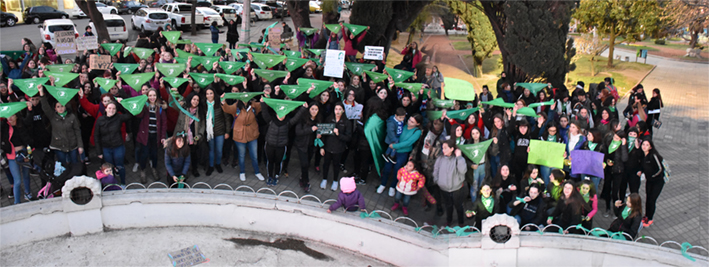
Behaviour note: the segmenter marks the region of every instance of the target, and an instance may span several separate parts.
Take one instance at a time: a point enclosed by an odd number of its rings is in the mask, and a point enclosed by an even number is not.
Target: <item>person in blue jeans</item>
[[[489,160],[487,150],[482,158],[478,164],[473,164],[473,171],[472,169],[473,177],[473,181],[470,186],[470,190],[471,200],[474,203],[477,198],[478,193],[479,189],[482,185],[484,180],[487,176],[486,165]],[[485,140],[479,128],[473,127],[471,130],[471,138],[469,142],[471,144],[479,143]]]
[[[233,115],[234,119],[232,126],[232,139],[238,152],[238,164],[240,172],[239,180],[246,181],[246,166],[244,166],[246,150],[248,148],[253,169],[257,178],[262,181],[265,180],[259,169],[257,155],[258,147],[259,128],[256,115],[261,112],[261,103],[247,100],[236,100],[231,104],[222,98],[221,101],[221,107],[225,113]],[[232,92],[239,91],[234,86]]]
[[[387,119],[386,126],[386,135],[385,142],[388,146],[383,156],[386,162],[397,164],[396,154],[397,154],[396,149],[393,149],[391,145],[399,142],[399,138],[403,131],[404,127],[404,121],[406,117],[406,110],[401,107],[396,109],[395,114],[391,116]]]
[[[24,164],[27,144],[31,143],[30,135],[26,130],[19,122],[16,115],[11,115],[7,120],[0,128],[0,132],[1,148],[7,159],[10,172],[12,177],[8,176],[10,183],[13,184],[13,193],[15,197],[14,204],[19,204],[21,200],[22,181],[24,184],[25,199],[29,200],[32,198],[30,189],[29,168]]]
[[[381,174],[381,183],[377,190],[377,194],[381,194],[388,185],[389,187],[389,196],[393,198],[396,192],[395,186],[397,179],[389,179],[393,169],[398,170],[405,164],[408,159],[409,155],[413,148],[414,143],[418,140],[421,134],[420,126],[423,118],[420,114],[412,115],[407,122],[407,126],[403,130],[398,143],[390,144],[389,147],[396,150],[396,164],[392,162],[388,162],[385,164]]]
[[[41,97],[41,107],[49,120],[51,125],[52,133],[51,141],[49,146],[54,152],[58,161],[65,164],[72,163],[79,162],[78,155],[84,152],[79,120],[74,112],[69,112],[65,106],[58,102],[56,102],[51,105],[49,103],[47,94],[42,86],[39,86],[39,94]],[[79,94],[82,95],[82,90],[79,90]],[[53,78],[50,78],[50,82],[53,82]],[[27,107],[31,110],[33,108]]]
[[[215,168],[219,174],[223,172],[221,167],[222,155],[222,150],[224,146],[224,142],[225,138],[229,138],[229,130],[230,123],[226,121],[224,112],[221,107],[221,102],[214,88],[209,87],[205,90],[206,100],[206,126],[207,138],[209,149],[209,166],[205,175],[210,176],[213,172]]]
[[[113,164],[118,169],[121,181],[121,185],[125,185],[125,173],[124,160],[126,151],[123,138],[121,135],[121,125],[132,118],[131,114],[127,112],[119,114],[117,110],[117,103],[111,101],[106,107],[106,115],[99,117],[96,121],[95,126],[94,137],[96,148],[99,153],[98,157],[104,159],[105,162]]]

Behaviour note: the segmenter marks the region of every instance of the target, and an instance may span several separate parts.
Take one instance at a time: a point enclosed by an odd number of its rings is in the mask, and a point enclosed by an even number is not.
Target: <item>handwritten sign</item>
[[[363,58],[367,60],[383,60],[384,51],[384,47],[378,46],[365,46],[365,50]]]
[[[87,36],[83,37],[80,37],[76,38],[76,49],[79,51],[98,49],[98,45],[97,36]]]
[[[325,67],[323,75],[329,77],[343,78],[342,77],[345,66],[344,64],[345,56],[345,51],[341,50],[327,50],[325,60]]]
[[[320,123],[316,125],[318,126],[317,134],[326,135],[330,135],[334,134],[333,130],[335,129],[335,123]]]
[[[111,63],[111,56],[105,55],[101,55],[94,54],[90,55],[90,68],[93,69],[108,70]]]
[[[178,267],[193,266],[202,263],[209,261],[208,260],[203,253],[202,254],[197,245],[180,250],[168,254],[168,257],[171,259],[173,266]]]
[[[279,49],[280,48],[281,40],[281,36],[282,30],[278,28],[271,28],[270,30],[269,28],[268,40],[269,46],[275,49]]]
[[[74,31],[55,31],[54,34],[55,45],[54,49],[57,54],[74,54],[77,52],[75,40],[75,35]]]

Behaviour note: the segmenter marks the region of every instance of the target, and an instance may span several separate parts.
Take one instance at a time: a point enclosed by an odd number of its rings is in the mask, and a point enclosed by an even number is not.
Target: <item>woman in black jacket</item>
[[[641,164],[642,170],[637,173],[639,177],[641,173],[645,174],[646,180],[646,215],[643,219],[643,226],[647,227],[653,224],[653,217],[655,212],[657,199],[659,196],[665,183],[664,178],[665,178],[663,165],[662,164],[663,158],[656,150],[654,144],[651,140],[647,139],[642,141],[641,147],[644,156],[642,159]]]
[[[292,117],[287,116],[283,117],[278,116],[268,105],[262,105],[262,115],[268,126],[265,139],[265,149],[264,153],[266,157],[267,171],[268,178],[267,185],[272,186],[276,186],[278,183],[279,176],[281,169],[281,164],[285,154],[288,141],[288,135],[291,127],[301,120],[301,118],[305,112],[305,109],[298,108],[297,113]],[[308,108],[308,104],[306,102],[302,107]],[[261,102],[264,102],[263,98],[261,98]]]
[[[540,195],[543,190],[543,185],[537,183],[530,186],[527,192],[527,195],[520,199],[510,202],[509,206],[511,209],[510,216],[514,216],[517,220],[520,226],[523,226],[530,223],[539,226],[543,225],[546,214],[546,203]],[[528,226],[521,230],[531,230]]]
[[[499,205],[504,209],[517,195],[518,183],[513,174],[512,174],[508,165],[502,165],[498,171],[497,175],[493,178],[490,184],[496,197],[499,201]]]
[[[659,88],[655,88],[652,93],[652,97],[649,102],[647,106],[647,117],[646,122],[647,120],[648,129],[652,135],[654,121],[659,120],[661,110],[664,106]]]
[[[574,226],[582,223],[583,213],[582,213],[584,209],[588,210],[589,209],[584,202],[583,198],[577,190],[572,181],[565,181],[562,186],[562,193],[553,212],[549,216],[547,220],[547,224],[555,224],[559,226],[565,231],[570,226]]]
[[[497,174],[498,166],[508,164],[511,158],[510,140],[505,125],[505,121],[502,114],[495,114],[490,117],[489,112],[485,112],[482,109],[480,110],[483,114],[483,118],[486,128],[490,129],[490,136],[493,141],[490,148],[490,159],[492,174],[493,177]]]
[[[133,117],[129,113],[119,114],[118,111],[117,103],[111,101],[106,107],[106,115],[98,118],[95,123],[94,138],[96,149],[99,153],[98,157],[114,165],[118,169],[122,185],[125,185],[125,171],[124,167],[125,149],[124,141],[121,135],[121,127],[124,122],[129,120]]]
[[[475,227],[481,228],[483,220],[497,213],[501,213],[501,205],[499,205],[499,198],[492,195],[492,191],[491,185],[486,183],[487,184],[483,184],[479,192],[481,197],[476,199],[471,210],[466,211],[466,216],[469,217],[475,216]]]
[[[603,142],[601,132],[597,129],[594,128],[589,130],[586,136],[586,141],[581,145],[580,149],[585,150],[599,152],[605,154],[607,150],[605,145]],[[582,175],[583,179],[587,178],[593,181],[595,188],[598,188],[601,179],[602,178],[588,175]]]
[[[606,165],[606,174],[604,181],[603,190],[601,196],[606,202],[606,212],[603,217],[608,217],[610,213],[611,204],[618,200],[622,199],[619,189],[624,176],[624,171],[625,169],[624,164],[628,159],[628,149],[625,137],[625,133],[622,131],[618,131],[613,137],[612,141],[609,145],[608,151],[605,157]],[[626,195],[624,191],[622,195]]]
[[[607,231],[616,232],[621,231],[631,236],[631,240],[635,238],[640,229],[640,225],[642,221],[642,201],[640,197],[637,193],[632,193],[626,198],[626,202],[624,203],[620,200],[615,200],[615,213],[617,217],[611,224]]]
[[[313,157],[314,150],[316,146],[315,143],[316,138],[319,139],[323,136],[317,133],[318,128],[317,124],[321,122],[321,119],[319,111],[319,106],[314,103],[310,103],[308,111],[308,115],[302,117],[300,121],[295,127],[295,136],[294,146],[298,152],[301,170],[300,186],[306,193],[310,191],[309,176],[310,159]],[[321,143],[317,145],[319,147]]]
[[[224,146],[224,140],[229,138],[230,127],[231,123],[227,121],[224,113],[221,107],[221,102],[215,88],[209,87],[205,90],[206,108],[206,135],[209,148],[209,166],[206,173],[207,177],[211,175],[215,168],[219,174],[223,172],[221,166],[222,156],[222,150]]]
[[[334,109],[333,114],[328,117],[324,122],[334,124],[333,134],[325,136],[324,147],[320,149],[320,153],[324,158],[322,179],[320,186],[321,189],[325,189],[328,181],[327,176],[331,164],[333,169],[333,182],[331,188],[332,191],[336,191],[338,187],[338,180],[339,164],[341,160],[342,153],[345,151],[346,145],[351,140],[352,131],[352,127],[350,122],[345,115],[344,105],[340,102],[336,102],[334,105]]]
[[[10,195],[14,195],[14,204],[19,204],[21,201],[21,185],[24,180],[24,185],[25,199],[30,200],[31,197],[29,169],[27,165],[32,163],[24,161],[27,154],[27,145],[32,142],[30,133],[22,125],[17,114],[9,116],[6,122],[3,120],[0,130],[0,141],[1,145],[0,149],[8,161],[9,169],[11,174],[8,178],[12,184],[13,191]]]
[[[229,24],[227,30],[227,41],[229,44],[229,49],[234,49],[236,48],[236,44],[239,40],[239,35],[238,31],[239,29],[237,24],[233,19],[229,21]]]
[[[638,193],[641,183],[640,177],[638,173],[641,169],[641,164],[640,162],[643,157],[643,153],[640,146],[640,139],[638,139],[638,131],[636,127],[631,127],[628,132],[628,139],[627,143],[628,153],[628,160],[624,163],[625,167],[624,174],[624,178],[621,182],[619,189],[619,195],[622,196],[626,194],[626,189],[629,189],[630,193]]]

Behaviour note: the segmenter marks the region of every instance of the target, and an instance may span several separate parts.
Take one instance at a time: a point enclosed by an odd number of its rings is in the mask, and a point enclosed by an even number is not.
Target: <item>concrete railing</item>
[[[285,191],[278,194],[267,188],[257,190],[241,187],[233,188],[195,184],[186,189],[137,189],[97,193],[86,205],[77,205],[70,198],[72,188],[65,188],[63,197],[0,208],[0,248],[66,235],[81,235],[101,232],[105,229],[120,229],[183,226],[208,226],[293,236],[324,243],[363,254],[396,265],[452,266],[456,265],[539,266],[560,265],[589,266],[618,265],[627,266],[644,265],[709,266],[707,257],[686,251],[693,261],[676,249],[657,245],[580,235],[567,235],[550,233],[520,232],[516,221],[505,215],[498,215],[486,220],[480,230],[460,236],[443,231],[436,237],[429,231],[416,227],[415,222],[398,218],[371,216],[363,219],[358,212],[345,212],[326,213],[327,204],[314,197],[299,197],[293,192]],[[491,237],[491,228],[500,225],[508,226],[511,234],[505,243],[496,243]]]

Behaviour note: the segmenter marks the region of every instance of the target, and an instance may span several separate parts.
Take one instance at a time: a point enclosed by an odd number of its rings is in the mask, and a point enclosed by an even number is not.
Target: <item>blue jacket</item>
[[[218,40],[219,36],[219,29],[217,27],[211,26],[210,25],[211,38],[214,40]]]
[[[399,138],[399,142],[392,145],[394,150],[395,149],[397,153],[406,153],[412,151],[414,145],[419,138],[421,134],[421,130],[417,127],[410,129],[406,126]]]
[[[165,149],[164,161],[166,169],[170,177],[175,176],[186,175],[189,169],[191,161],[191,156],[189,155],[186,157],[178,157],[174,158],[169,155],[168,152],[169,149]],[[175,172],[176,169],[180,172]]]
[[[7,57],[2,58],[1,62],[4,74],[9,78],[14,79],[20,79],[22,78],[23,70],[24,66],[26,65],[30,58],[30,56],[25,56],[25,57],[22,63],[17,67],[13,69],[10,69]]]
[[[404,128],[404,121],[400,122],[396,121],[395,116],[394,114],[387,119],[386,132],[388,133],[386,134],[385,143],[390,144],[391,144],[395,143],[399,141],[399,137],[402,133]]]

